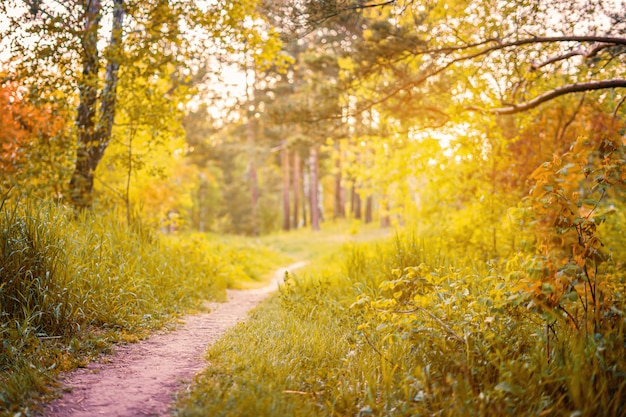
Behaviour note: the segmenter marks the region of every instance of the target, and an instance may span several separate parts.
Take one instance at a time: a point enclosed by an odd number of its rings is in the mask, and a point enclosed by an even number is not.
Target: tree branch
[[[318,25],[332,18],[337,16],[342,13],[348,11],[353,11],[365,9],[378,7],[382,7],[393,4],[397,1],[395,0],[389,0],[381,3],[361,4],[340,8],[330,11],[319,19],[314,21],[313,27],[314,26]]]
[[[601,44],[591,49],[589,53],[597,52],[601,49],[616,45],[622,45],[626,46],[626,38],[589,35],[591,36],[565,36],[541,37],[537,36],[505,42],[497,38],[488,39],[482,42],[471,44],[452,47],[451,46],[422,51],[422,53],[452,52],[470,49],[479,46],[485,45],[492,42],[497,44],[478,52],[479,56],[497,50],[539,43],[552,43],[573,42],[588,43],[593,42]]]
[[[568,59],[574,56],[582,56],[585,58],[591,58],[597,56],[599,52],[612,46],[615,46],[615,44],[609,43],[597,43],[587,51],[579,49],[572,51],[568,53],[548,58],[546,61],[539,63],[533,63],[531,66],[531,70],[536,70],[556,62]]]
[[[617,113],[622,104],[624,103],[626,99],[626,95],[624,95],[620,100],[615,108],[613,112],[613,117],[614,119],[617,117]]]
[[[488,110],[491,113],[503,115],[519,113],[535,108],[544,103],[553,99],[567,94],[605,89],[622,88],[626,88],[626,79],[614,79],[608,80],[572,84],[563,86],[546,92],[524,103],[518,104],[511,104],[510,106]]]
[[[358,10],[365,9],[369,8],[382,7],[395,3],[396,0],[389,0],[381,3],[369,4],[361,4],[344,8],[343,11],[352,10]]]
[[[587,94],[583,94],[577,107],[563,126],[560,132],[557,137],[557,143],[562,143],[562,141],[569,126],[574,122],[584,103],[585,98]]]
[[[442,320],[427,309],[420,306],[414,306],[414,308],[410,310],[390,310],[394,313],[399,314],[410,314],[416,311],[420,311],[424,313],[430,317],[434,320],[441,326],[455,339],[463,344],[467,344],[466,340],[458,335],[455,331]],[[375,310],[378,311],[386,311],[384,310]]]
[[[590,36],[536,36],[506,41],[499,38],[491,38],[478,42],[456,46],[452,45],[432,48],[417,49],[410,52],[413,56],[431,56],[431,63],[412,79],[404,79],[375,92],[375,96],[366,101],[351,113],[358,114],[384,102],[404,91],[423,84],[429,80],[464,62],[478,60],[495,52],[509,49],[528,46],[536,44],[583,43],[592,44],[588,49],[581,48],[548,59],[544,62],[531,65],[531,69],[537,69],[555,62],[579,55],[589,58],[593,57],[603,50],[615,46],[626,46],[626,38],[619,37],[588,35]],[[626,80],[620,79],[571,84],[556,88],[540,95],[529,101],[519,104],[506,104],[502,107],[493,109],[482,109],[475,107],[466,107],[467,110],[499,114],[510,114],[519,113],[536,107],[559,96],[586,91],[626,87]],[[348,90],[356,85],[360,87],[362,80],[354,77],[344,88]],[[392,2],[378,4],[384,5]]]
[[[602,48],[593,48],[588,52],[595,55],[601,49],[615,45],[626,45],[626,38],[594,36],[560,36],[556,37],[535,37],[506,42],[502,42],[498,39],[490,39],[483,42],[463,46],[434,49],[420,51],[420,55],[432,53],[446,53],[467,50],[493,42],[497,44],[466,55],[459,56],[438,67],[426,72],[423,76],[402,84],[378,99],[372,101],[368,104],[368,108],[385,101],[394,96],[403,90],[423,83],[427,80],[445,71],[451,67],[461,62],[472,60],[499,50],[536,43],[575,42],[601,42]],[[604,81],[575,84],[561,87],[544,94],[529,102],[519,105],[513,105],[498,109],[490,110],[490,112],[501,114],[512,114],[533,108],[556,97],[570,93],[621,87],[625,86],[626,80],[610,80]]]
[[[583,55],[583,52],[579,50],[573,51],[568,53],[552,57],[549,58],[545,61],[538,63],[532,62],[530,70],[534,71],[554,63],[571,58],[571,57]]]

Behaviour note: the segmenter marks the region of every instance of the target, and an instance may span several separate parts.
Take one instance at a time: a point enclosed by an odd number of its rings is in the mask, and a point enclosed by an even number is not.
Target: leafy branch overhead
[[[626,48],[623,19],[613,15],[600,6],[589,5],[586,18],[573,11],[570,17],[565,11],[549,10],[550,2],[538,0],[535,9],[526,8],[522,3],[510,2],[510,16],[494,2],[465,1],[458,5],[448,2],[424,5],[409,1],[399,2],[377,9],[361,11],[356,40],[347,48],[344,64],[344,87],[346,91],[362,91],[363,99],[354,113],[366,111],[374,107],[387,107],[393,112],[400,106],[419,112],[421,108],[432,108],[424,97],[439,95],[453,103],[456,109],[476,110],[502,115],[525,112],[562,96],[583,92],[625,88],[624,59]],[[583,19],[606,23],[600,27],[589,25],[577,27],[575,23]],[[445,110],[445,104],[439,104],[440,110]]]

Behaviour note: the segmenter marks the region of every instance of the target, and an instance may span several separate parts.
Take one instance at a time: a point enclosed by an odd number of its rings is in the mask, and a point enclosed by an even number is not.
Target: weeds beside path
[[[105,415],[110,416],[143,416],[166,415],[174,394],[190,381],[194,375],[205,367],[204,355],[207,347],[238,322],[245,319],[247,312],[277,288],[285,273],[303,266],[305,262],[298,262],[276,272],[270,284],[262,288],[249,290],[228,290],[226,303],[209,303],[210,312],[196,314],[185,317],[183,327],[169,333],[155,335],[144,341],[134,344],[118,346],[115,353],[67,375],[62,382],[70,392],[46,406],[46,415],[52,417]]]

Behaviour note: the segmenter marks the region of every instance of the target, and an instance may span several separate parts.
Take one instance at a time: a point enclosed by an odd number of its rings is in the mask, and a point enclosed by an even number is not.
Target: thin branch
[[[368,4],[359,4],[338,9],[331,13],[325,16],[320,22],[325,21],[342,13],[348,11],[353,11],[366,9],[371,8],[382,7],[393,4],[397,0],[391,0],[380,3]]]
[[[556,56],[549,58],[545,61],[540,63],[532,63],[530,69],[534,71],[554,63],[564,60],[568,59],[575,56],[583,55],[583,52],[579,50],[573,51],[566,54]]]
[[[596,43],[591,49],[587,50],[578,49],[565,54],[559,55],[549,58],[545,61],[540,63],[533,63],[531,66],[531,70],[537,70],[548,65],[564,60],[568,59],[575,56],[582,56],[585,58],[591,58],[597,56],[599,52],[605,49],[616,45],[613,43]]]
[[[559,305],[558,308],[563,311],[578,331],[580,330],[579,326],[575,319],[571,314],[571,313],[566,310],[563,306]]]
[[[416,55],[435,54],[439,54],[462,51],[466,51],[472,49],[494,43],[494,45],[485,48],[472,54],[457,58],[458,60],[462,61],[475,58],[495,51],[515,47],[543,43],[552,43],[575,42],[585,43],[596,42],[603,46],[596,51],[592,48],[589,53],[597,54],[598,50],[617,45],[622,45],[626,46],[626,38],[597,36],[562,36],[546,37],[534,36],[527,38],[519,39],[505,42],[498,38],[490,38],[483,41],[470,44],[455,46],[446,46],[438,48],[428,49],[417,51]]]
[[[99,182],[106,188],[113,192],[115,194],[121,199],[124,200],[124,196],[123,193],[117,190],[102,180],[97,176],[95,176],[94,179]]]
[[[558,142],[556,143],[561,143],[565,135],[566,131],[576,118],[582,107],[583,106],[586,95],[587,94],[583,94],[577,107],[563,126],[560,133],[557,138]]]
[[[363,9],[379,7],[383,7],[389,5],[390,5],[396,2],[396,0],[390,0],[381,3],[369,4],[361,4],[344,8],[343,10],[345,11],[350,10],[359,10]]]
[[[380,351],[370,340],[365,332],[363,334],[365,339],[368,344],[380,357],[388,362],[392,365],[404,370],[404,368],[398,364],[397,364],[390,359],[381,352]]]
[[[389,0],[381,3],[365,4],[361,4],[340,8],[326,14],[317,20],[312,21],[314,27],[324,22],[345,12],[350,11],[354,11],[371,8],[382,7],[393,4],[397,1],[395,0]]]
[[[410,314],[416,311],[420,311],[424,313],[430,317],[434,320],[441,326],[452,336],[458,341],[464,344],[468,343],[462,338],[449,326],[438,317],[425,308],[416,305],[413,309],[409,310],[393,310],[392,313],[403,314]]]
[[[613,112],[613,117],[614,119],[617,118],[617,113],[619,109],[626,99],[626,93],[620,100],[617,105]]]

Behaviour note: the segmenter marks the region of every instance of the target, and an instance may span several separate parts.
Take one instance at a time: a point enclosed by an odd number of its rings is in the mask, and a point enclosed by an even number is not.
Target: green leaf
[[[555,289],[553,285],[549,283],[542,283],[542,293],[547,294],[551,294],[555,292]]]
[[[598,205],[599,201],[592,199],[584,199],[582,202],[582,204],[590,206],[594,206]]]
[[[506,382],[502,381],[504,382],[499,382],[494,388],[496,389],[494,390],[510,393],[513,391],[511,386],[510,383]]]

